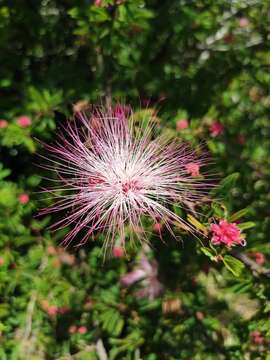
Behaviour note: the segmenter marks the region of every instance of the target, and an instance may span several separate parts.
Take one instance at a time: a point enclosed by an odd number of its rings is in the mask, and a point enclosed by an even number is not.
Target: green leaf
[[[212,190],[213,195],[214,194],[219,193],[226,195],[236,183],[236,182],[239,178],[240,174],[237,172],[231,174],[221,181],[221,182],[218,187]]]
[[[242,230],[246,230],[256,226],[256,223],[254,222],[248,221],[250,222],[245,222],[237,225],[238,228]]]
[[[229,255],[225,255],[223,259],[224,264],[228,270],[232,272],[236,277],[238,277],[242,274],[241,273],[245,266],[244,265],[240,260],[236,259],[236,258]]]
[[[213,249],[206,247],[201,247],[200,250],[207,256],[212,260],[217,254]]]
[[[196,229],[200,231],[205,235],[207,235],[208,231],[207,227],[201,223],[194,217],[192,215],[188,214],[187,217],[188,222],[192,224]]]
[[[247,208],[242,209],[234,213],[234,214],[230,216],[228,220],[230,221],[228,222],[233,222],[239,219],[240,218],[241,218],[248,214],[250,210],[251,209],[247,207]]]

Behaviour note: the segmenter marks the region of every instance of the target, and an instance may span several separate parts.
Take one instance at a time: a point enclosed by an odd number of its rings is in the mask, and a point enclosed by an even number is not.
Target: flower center
[[[138,182],[137,180],[130,180],[128,181],[127,181],[123,183],[122,184],[122,192],[126,194],[130,191],[134,191],[142,189],[141,188],[141,187]]]

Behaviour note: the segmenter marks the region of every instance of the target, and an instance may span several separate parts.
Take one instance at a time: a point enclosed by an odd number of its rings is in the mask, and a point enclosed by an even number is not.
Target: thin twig
[[[98,341],[96,343],[96,349],[99,359],[100,360],[108,360],[108,357],[103,343],[102,339],[98,339]]]
[[[264,267],[259,265],[249,257],[246,254],[237,252],[238,251],[232,251],[232,254],[241,261],[254,272],[260,275],[264,275],[265,276],[270,277],[270,269]]]
[[[37,296],[36,292],[33,292],[31,296],[30,300],[27,307],[26,318],[26,323],[24,333],[24,339],[28,339],[30,336],[32,329],[32,324],[33,314],[37,297]]]

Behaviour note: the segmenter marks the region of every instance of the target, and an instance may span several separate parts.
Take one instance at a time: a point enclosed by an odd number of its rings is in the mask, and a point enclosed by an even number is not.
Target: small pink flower
[[[113,256],[116,258],[122,258],[124,255],[124,250],[123,248],[119,246],[115,246],[113,249]]]
[[[30,118],[30,117],[23,115],[25,116],[21,116],[17,119],[17,123],[20,127],[25,128],[30,126],[32,122]]]
[[[0,265],[1,267],[4,263],[5,262],[3,257],[0,257]]]
[[[23,193],[19,195],[18,199],[21,204],[23,204],[23,205],[28,203],[29,201],[29,195],[25,193]]]
[[[191,163],[193,162],[186,164],[185,166],[186,170],[191,176],[195,177],[200,176],[200,165],[197,163]]]
[[[247,18],[243,17],[239,19],[239,26],[242,28],[244,28],[248,26],[249,24],[249,20]]]
[[[210,129],[210,133],[212,137],[216,137],[223,134],[224,130],[224,125],[221,123],[217,121],[213,122],[210,126],[209,131]]]
[[[229,223],[225,220],[221,220],[220,219],[219,224],[212,224],[210,228],[213,234],[213,235],[211,240],[214,245],[219,245],[223,244],[229,247],[231,247],[235,245],[240,245],[244,246],[245,245],[245,241],[241,234],[241,230],[239,229],[235,223]]]
[[[255,252],[257,253],[254,253],[255,262],[259,265],[263,265],[265,263],[266,259],[264,254],[260,252]]]
[[[58,310],[57,306],[52,306],[54,305],[50,306],[49,306],[47,310],[47,314],[50,316],[52,316],[52,317],[57,315],[58,311]]]
[[[264,337],[260,331],[254,330],[256,331],[251,332],[250,335],[253,342],[254,343],[258,345],[259,345],[263,344],[265,339],[264,338]]]
[[[0,119],[0,129],[7,128],[8,126],[8,122],[6,120],[2,119]]]
[[[81,334],[85,334],[87,332],[87,328],[84,326],[80,326],[77,330],[78,333]]]
[[[98,7],[102,6],[102,2],[104,1],[100,0],[95,0],[95,3],[94,1],[95,6],[99,6]]]
[[[177,121],[176,126],[176,130],[179,131],[183,130],[184,129],[188,128],[189,124],[188,120],[186,119],[181,119]]]

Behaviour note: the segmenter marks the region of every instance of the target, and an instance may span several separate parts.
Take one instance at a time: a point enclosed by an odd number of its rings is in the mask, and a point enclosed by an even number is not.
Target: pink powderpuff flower
[[[124,255],[124,249],[120,246],[114,246],[113,251],[113,256],[116,258],[122,258]]]
[[[17,119],[17,123],[20,127],[25,128],[30,126],[32,122],[30,118],[30,117],[23,115],[25,116],[21,116]]]
[[[28,203],[29,201],[29,195],[25,193],[23,193],[19,195],[18,199],[20,203],[24,205]]]
[[[186,171],[192,176],[195,177],[200,176],[200,165],[197,163],[191,163],[193,162],[186,164],[185,169],[186,167]]]
[[[235,245],[241,245],[245,247],[246,243],[241,233],[241,231],[237,226],[237,224],[233,223],[229,223],[225,220],[221,220],[220,219],[219,224],[212,224],[210,228],[211,232],[212,230],[213,235],[211,240],[214,245],[219,245],[223,244],[229,247],[231,247]]]
[[[0,119],[0,129],[3,129],[8,127],[8,122],[6,120],[2,119]]]
[[[189,124],[188,120],[186,119],[181,119],[177,121],[176,126],[176,130],[179,131],[183,130],[187,128],[188,128]]]
[[[44,214],[53,212],[66,211],[67,215],[55,223],[51,229],[57,229],[72,225],[74,226],[63,242],[66,246],[75,238],[80,238],[79,245],[84,244],[90,237],[99,232],[105,232],[104,246],[113,249],[117,237],[124,246],[126,228],[138,237],[143,238],[146,234],[135,230],[142,227],[142,217],[149,216],[154,222],[158,219],[162,219],[165,226],[173,234],[172,225],[176,224],[192,232],[197,231],[172,210],[171,204],[182,208],[196,206],[205,195],[208,188],[212,186],[206,178],[198,180],[187,175],[186,168],[187,164],[197,164],[204,165],[208,161],[203,154],[199,160],[195,152],[177,139],[172,140],[161,136],[153,138],[154,125],[151,121],[143,126],[137,123],[130,108],[118,105],[114,108],[101,109],[97,108],[93,110],[91,115],[87,117],[81,113],[71,122],[67,124],[56,145],[45,145],[52,155],[48,160],[49,164],[41,167],[55,171],[61,181],[61,185],[53,189],[43,190],[55,195],[57,202],[49,208],[43,210],[39,213]]]
[[[120,278],[120,282],[122,285],[129,286],[139,281],[141,281],[143,285],[141,289],[136,292],[136,297],[141,298],[146,297],[152,299],[158,296],[162,292],[163,288],[162,284],[158,281],[158,265],[155,260],[149,261],[145,255],[143,254],[141,257],[139,264],[135,270],[124,275]]]
[[[213,122],[210,126],[209,131],[210,129],[210,133],[212,137],[216,137],[222,135],[224,132],[224,125],[221,123],[217,121]]]

